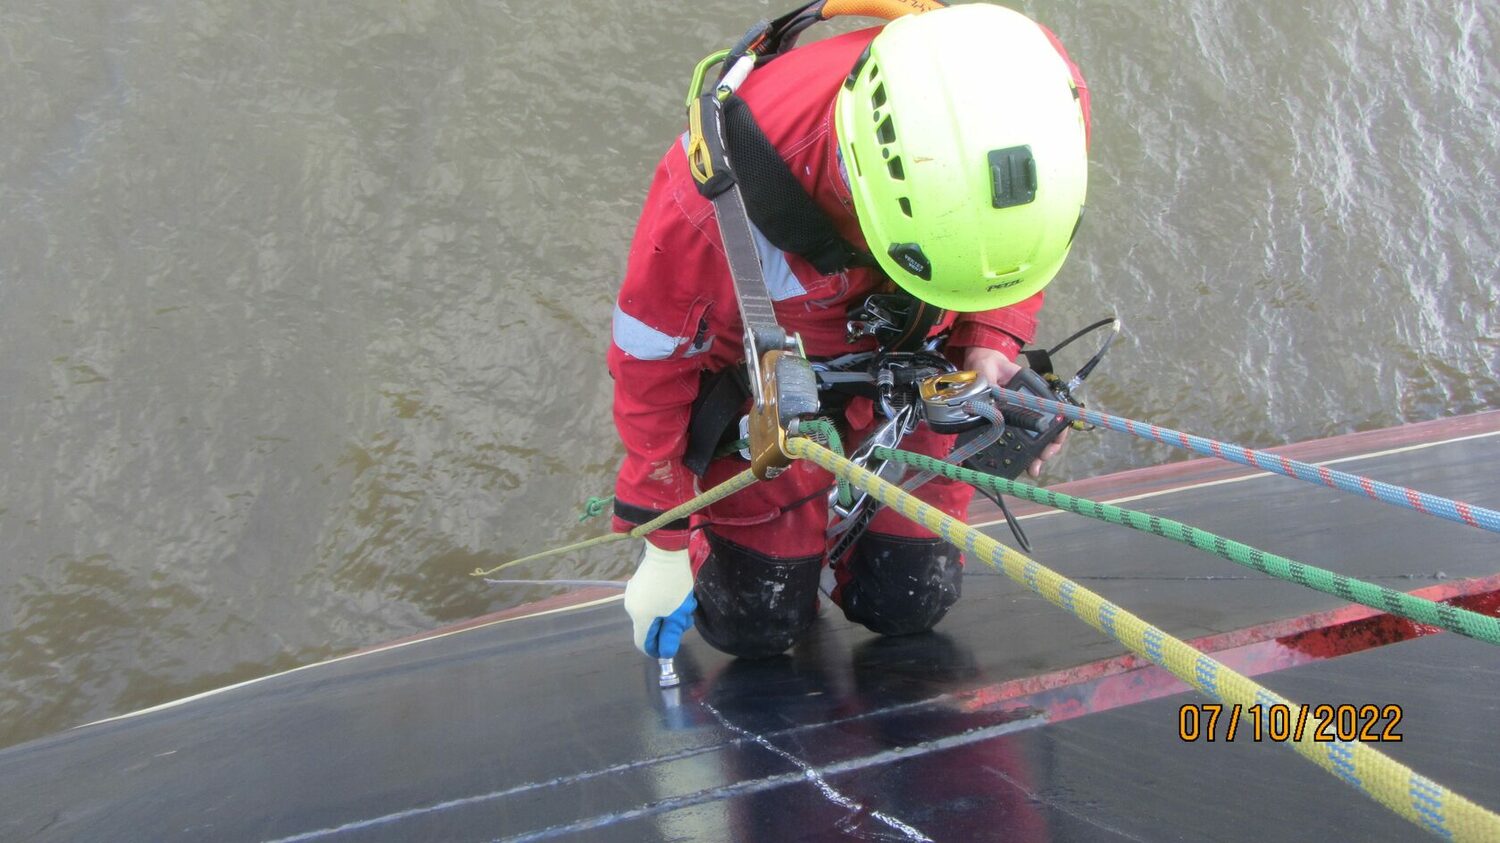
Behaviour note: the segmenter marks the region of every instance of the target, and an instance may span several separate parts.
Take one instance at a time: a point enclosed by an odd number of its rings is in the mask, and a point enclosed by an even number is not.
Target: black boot
[[[840,604],[847,618],[883,635],[906,635],[930,630],[942,619],[961,595],[962,572],[957,549],[938,539],[917,539],[869,533],[859,539],[843,565],[847,566],[847,578],[839,592]]]

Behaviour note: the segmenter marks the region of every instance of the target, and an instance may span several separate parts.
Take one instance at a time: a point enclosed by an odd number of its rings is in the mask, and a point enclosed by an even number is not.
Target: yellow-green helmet
[[[1085,202],[1087,161],[1084,119],[1069,66],[1040,26],[1020,13],[994,5],[970,3],[895,19],[878,34],[837,95],[835,123],[858,220],[873,256],[894,281],[923,301],[954,311],[988,310],[1024,300],[1049,283],[1065,260]]]

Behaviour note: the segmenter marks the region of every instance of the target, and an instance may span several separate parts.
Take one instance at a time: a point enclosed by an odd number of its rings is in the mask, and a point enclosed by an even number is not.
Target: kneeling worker
[[[1081,76],[1051,32],[1018,13],[988,3],[947,7],[925,0],[897,4],[935,7],[874,28],[791,49],[799,29],[845,0],[822,0],[771,24],[801,21],[773,43],[725,108],[726,142],[751,223],[754,246],[779,326],[800,337],[810,360],[829,360],[861,351],[933,350],[1001,385],[1011,380],[1020,346],[1035,337],[1043,289],[1061,269],[1082,216],[1087,172],[1088,93]],[[959,551],[890,510],[881,510],[843,558],[827,560],[831,474],[800,460],[773,479],[756,484],[652,535],[624,597],[639,649],[654,657],[671,657],[693,623],[712,646],[739,657],[766,657],[786,651],[814,622],[823,567],[833,565],[831,598],[850,619],[886,636],[931,630],[961,593]],[[609,368],[615,382],[614,417],[627,452],[616,483],[615,530],[631,530],[747,467],[739,453],[715,453],[727,414],[704,410],[729,391],[735,421],[744,410],[742,322],[713,204],[696,189],[686,134],[660,161],[636,231],[614,316]],[[900,331],[860,335],[850,319],[873,295],[907,302]],[[821,410],[838,421],[847,447],[856,447],[877,425],[872,401],[858,396]],[[972,489],[941,479],[920,487],[918,496],[954,517],[965,517]],[[955,438],[920,427],[900,447],[946,457]]]

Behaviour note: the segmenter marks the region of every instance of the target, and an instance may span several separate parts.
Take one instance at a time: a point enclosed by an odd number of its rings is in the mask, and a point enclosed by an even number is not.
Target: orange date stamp
[[[1182,705],[1179,710],[1179,739],[1185,742],[1249,740],[1255,742],[1299,742],[1309,737],[1316,742],[1399,742],[1404,739],[1396,729],[1403,716],[1402,705],[1307,704],[1293,705],[1282,704],[1242,706],[1238,704],[1203,703]]]

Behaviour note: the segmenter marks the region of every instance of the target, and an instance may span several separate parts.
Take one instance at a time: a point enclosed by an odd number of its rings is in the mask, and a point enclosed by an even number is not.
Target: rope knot
[[[588,498],[579,517],[577,522],[582,523],[590,519],[604,514],[614,501],[614,495],[599,497],[592,496]]]

